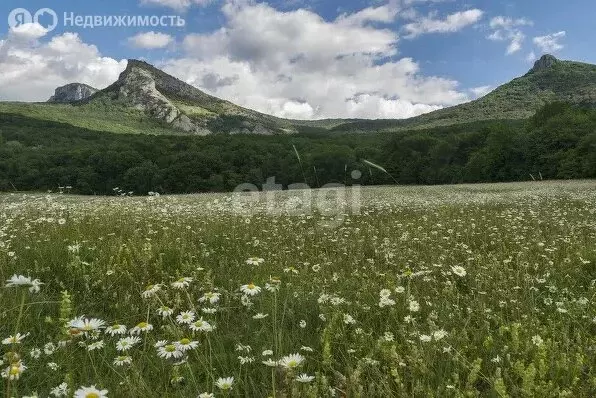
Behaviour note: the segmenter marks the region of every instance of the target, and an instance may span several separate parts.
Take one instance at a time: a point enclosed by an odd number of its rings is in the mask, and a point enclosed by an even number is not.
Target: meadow
[[[0,391],[8,397],[349,397],[596,397],[596,181],[577,181],[423,187],[370,187],[358,194],[358,207],[344,199],[300,215],[288,211],[306,200],[302,193],[278,193],[272,205],[263,193],[255,202],[235,194],[137,197],[83,197],[49,194],[0,194],[0,355]]]

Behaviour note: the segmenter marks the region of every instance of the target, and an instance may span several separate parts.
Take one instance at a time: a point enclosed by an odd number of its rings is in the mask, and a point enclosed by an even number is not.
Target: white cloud
[[[532,62],[536,61],[537,57],[534,51],[531,51],[526,57],[526,61],[529,63],[534,63]]]
[[[470,90],[474,96],[476,98],[484,96],[492,91],[492,86],[486,85],[488,86],[483,86],[477,87],[470,89]]]
[[[213,0],[142,0],[139,2],[143,5],[159,6],[173,9],[177,11],[185,11],[189,8],[194,5],[204,6],[210,3]]]
[[[43,26],[38,23],[27,23],[10,29],[9,35],[13,40],[24,41],[28,41],[35,40],[39,39],[47,34],[49,32]]]
[[[542,52],[547,53],[553,53],[558,51],[564,48],[564,46],[558,42],[566,36],[566,31],[561,31],[556,33],[555,33],[544,36],[535,37],[533,40],[534,44],[539,47]]]
[[[161,33],[152,32],[141,33],[134,36],[128,39],[130,44],[137,48],[148,49],[159,49],[164,48],[170,45],[174,41],[173,37],[167,34]]]
[[[423,75],[417,62],[409,58],[397,58],[398,34],[382,26],[397,16],[394,10],[387,6],[371,7],[353,14],[342,15],[333,21],[327,21],[313,12],[303,9],[286,12],[281,12],[264,3],[230,2],[222,8],[227,21],[222,28],[209,34],[192,34],[186,37],[182,45],[187,54],[184,58],[166,61],[161,65],[168,72],[212,94],[253,109],[279,116],[309,119],[338,117],[401,118],[413,116],[467,100],[468,96],[458,90],[458,82],[448,79]]]
[[[521,50],[525,39],[525,35],[522,31],[521,28],[525,26],[529,26],[533,25],[533,22],[525,18],[514,19],[510,17],[498,16],[491,19],[489,26],[493,31],[488,37],[489,40],[498,41],[509,41],[506,52],[509,55],[513,54]]]
[[[478,9],[471,9],[466,11],[453,13],[442,19],[436,19],[433,15],[422,18],[415,22],[405,25],[404,29],[407,33],[407,37],[415,37],[427,33],[445,33],[456,32],[470,25],[477,23],[483,17],[483,11]]]
[[[5,40],[0,42],[0,100],[35,101],[45,101],[52,95],[56,87],[73,82],[80,82],[99,88],[103,88],[115,81],[126,66],[126,61],[117,61],[111,58],[102,57],[96,46],[83,43],[77,34],[67,33],[55,37],[44,43],[36,39],[41,39],[39,28],[29,27],[24,34],[25,29],[10,32]]]

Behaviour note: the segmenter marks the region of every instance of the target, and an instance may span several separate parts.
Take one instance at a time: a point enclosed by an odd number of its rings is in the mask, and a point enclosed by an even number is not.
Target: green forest
[[[303,126],[299,134],[268,136],[216,134],[204,137],[112,134],[0,112],[0,191],[56,191],[61,187],[72,187],[69,192],[92,195],[114,194],[116,188],[139,195],[155,192],[164,194],[230,191],[242,183],[261,185],[271,176],[284,186],[305,182],[312,187],[319,187],[329,183],[354,184],[444,184],[519,181],[535,179],[567,179],[596,178],[596,109],[553,103],[544,107],[528,120],[479,122],[423,130],[358,133],[327,130]],[[388,174],[370,166],[369,161],[386,168]],[[351,179],[354,169],[363,172],[358,180]]]

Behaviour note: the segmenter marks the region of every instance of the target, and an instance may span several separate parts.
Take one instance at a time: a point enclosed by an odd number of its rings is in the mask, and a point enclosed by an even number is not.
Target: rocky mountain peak
[[[60,87],[55,90],[55,94],[47,102],[56,103],[71,103],[81,101],[86,99],[90,97],[94,94],[100,90],[98,90],[85,84],[77,83],[73,83]]]
[[[534,66],[530,72],[534,72],[547,69],[551,67],[560,61],[557,58],[552,55],[548,54],[544,55],[543,55],[540,59],[535,62]]]

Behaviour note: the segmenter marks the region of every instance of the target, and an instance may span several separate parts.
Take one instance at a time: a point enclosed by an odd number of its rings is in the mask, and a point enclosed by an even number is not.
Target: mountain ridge
[[[495,89],[486,95],[472,101],[407,119],[344,119],[294,120],[280,118],[236,105],[231,102],[215,97],[167,73],[144,61],[132,59],[116,81],[109,86],[75,101],[59,101],[47,104],[0,103],[0,112],[28,115],[32,114],[42,119],[67,123],[80,127],[120,133],[176,134],[207,135],[216,133],[274,135],[279,134],[293,134],[306,130],[342,132],[400,131],[406,129],[432,128],[479,121],[498,120],[520,120],[529,118],[546,103],[561,101],[576,104],[596,105],[596,65],[572,61],[562,61],[548,54],[541,57],[527,73]]]

